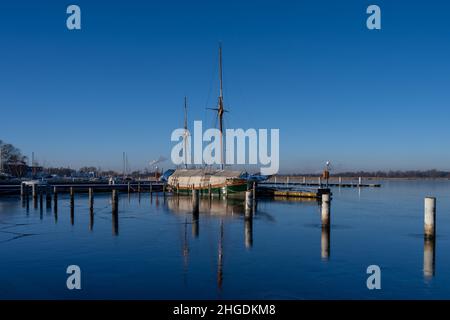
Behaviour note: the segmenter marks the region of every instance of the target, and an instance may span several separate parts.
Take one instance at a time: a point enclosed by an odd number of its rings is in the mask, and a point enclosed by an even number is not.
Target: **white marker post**
[[[424,234],[425,238],[430,239],[434,239],[435,237],[436,226],[435,222],[436,216],[436,198],[432,197],[427,197],[425,198],[424,209]]]
[[[322,226],[329,226],[330,224],[330,194],[328,193],[324,193],[326,194],[322,194],[322,201],[321,216]]]

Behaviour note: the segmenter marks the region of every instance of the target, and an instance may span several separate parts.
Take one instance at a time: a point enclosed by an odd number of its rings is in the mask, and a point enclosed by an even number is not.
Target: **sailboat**
[[[217,108],[212,108],[217,112],[219,123],[221,159],[220,169],[207,168],[197,169],[188,169],[187,164],[186,151],[185,154],[185,164],[184,168],[175,170],[165,175],[170,189],[175,192],[182,193],[189,193],[193,190],[198,190],[202,194],[229,196],[242,195],[248,188],[248,184],[247,173],[242,171],[224,169],[223,134],[223,117],[224,111],[222,65],[222,46],[219,44],[219,77],[220,87]],[[187,100],[185,97],[185,117],[184,126],[185,134],[183,135],[185,151],[187,147],[186,143],[188,135],[187,124]]]

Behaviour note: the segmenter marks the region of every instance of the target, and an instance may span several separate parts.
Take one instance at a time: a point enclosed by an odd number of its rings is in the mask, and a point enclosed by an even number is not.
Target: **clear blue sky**
[[[143,169],[148,161],[163,155],[169,158],[171,148],[170,133],[183,124],[183,97],[188,94],[190,120],[203,120],[214,126],[214,116],[205,107],[215,107],[217,93],[217,43],[222,40],[224,48],[225,105],[232,111],[227,116],[226,125],[235,128],[280,128],[281,172],[319,171],[326,160],[332,160],[335,170],[382,169],[450,169],[450,116],[450,3],[443,1],[246,1],[240,0],[214,1],[80,1],[71,2],[59,1],[1,1],[0,9],[0,138],[17,146],[29,157],[34,150],[37,160],[48,165],[78,167],[85,164],[115,169],[121,168],[122,151],[127,151],[131,169]],[[77,3],[82,9],[82,31],[69,31],[66,27],[66,6]],[[366,7],[377,3],[382,9],[382,31],[369,31],[366,27]]]

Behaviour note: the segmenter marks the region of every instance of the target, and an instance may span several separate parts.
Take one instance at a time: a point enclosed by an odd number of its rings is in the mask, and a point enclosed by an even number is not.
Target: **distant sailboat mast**
[[[223,115],[224,111],[223,104],[223,86],[222,65],[222,46],[220,42],[219,47],[219,69],[220,91],[218,104],[218,108],[217,108],[219,120],[220,140],[221,164],[221,169],[223,170],[224,169],[223,148]]]
[[[187,98],[185,95],[184,104],[185,115],[184,120],[184,157],[185,169],[187,169],[187,138],[188,134],[187,121]]]

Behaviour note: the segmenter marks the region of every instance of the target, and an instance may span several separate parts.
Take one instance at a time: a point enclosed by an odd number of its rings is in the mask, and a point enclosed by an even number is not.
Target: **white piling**
[[[361,186],[362,184],[362,177],[359,177],[358,182],[358,186]]]
[[[329,226],[330,224],[330,194],[328,193],[324,193],[326,194],[322,194],[322,201],[321,214],[321,218],[322,226]]]
[[[432,197],[427,197],[425,198],[424,209],[424,234],[425,238],[432,239],[436,238],[435,237],[436,226],[435,222],[436,216],[436,198]]]
[[[251,214],[252,202],[252,191],[250,190],[245,192],[245,214],[246,216],[250,214]]]

